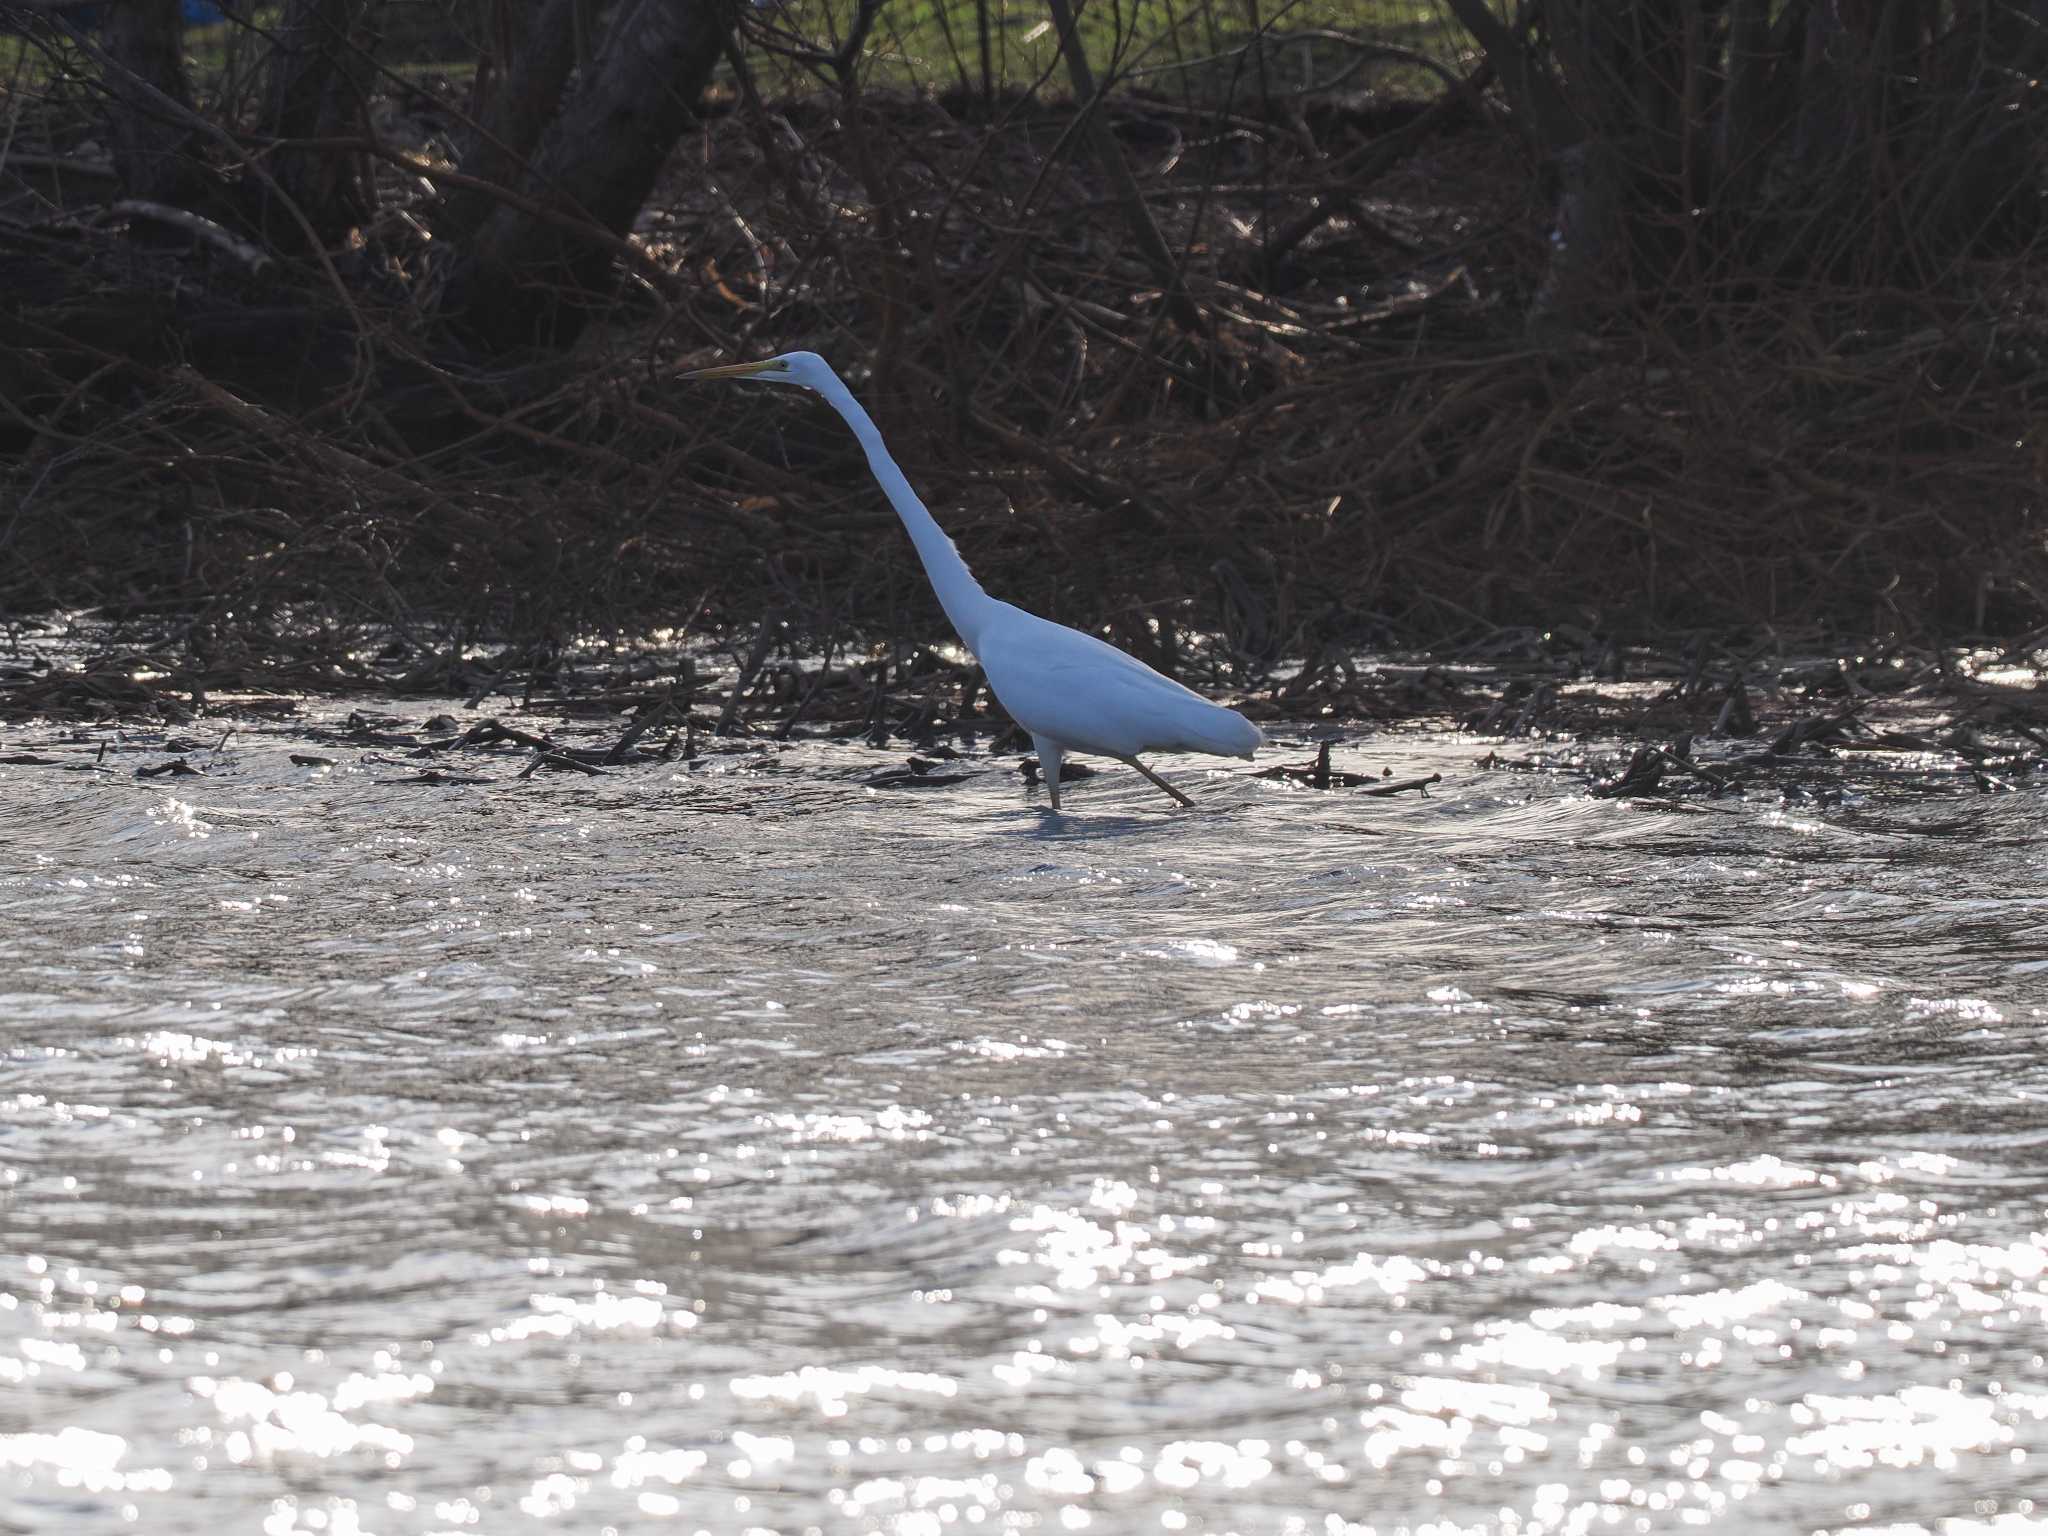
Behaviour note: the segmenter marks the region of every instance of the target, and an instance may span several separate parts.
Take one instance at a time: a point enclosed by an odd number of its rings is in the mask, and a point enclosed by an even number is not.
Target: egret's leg
[[[1060,781],[1062,758],[1062,750],[1057,743],[1041,735],[1033,735],[1033,742],[1041,772],[1050,795],[1051,807],[1055,812],[1060,811]]]
[[[1194,802],[1187,796],[1133,756],[1119,759],[1135,769],[1185,807],[1193,808]]]

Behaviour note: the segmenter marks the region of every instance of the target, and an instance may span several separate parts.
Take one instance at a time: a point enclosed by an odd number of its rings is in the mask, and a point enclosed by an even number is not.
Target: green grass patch
[[[1210,100],[1241,93],[1281,95],[1404,84],[1428,73],[1360,45],[1384,44],[1409,49],[1451,65],[1467,40],[1436,0],[1118,0],[1096,0],[1077,6],[1077,27],[1098,79]],[[891,0],[876,22],[863,50],[870,81],[936,90],[1011,91],[1039,88],[1062,95],[1067,87],[1055,30],[1042,0]],[[856,12],[849,0],[798,0],[762,15],[761,23],[830,53],[841,47]],[[785,61],[768,61],[763,70],[795,89],[802,71]]]
[[[229,19],[183,26],[181,40],[188,81],[202,104],[214,99],[259,63],[270,46],[262,34],[273,32],[284,14],[279,4],[256,7],[244,20]],[[89,53],[55,32],[35,37],[16,34],[0,34],[0,104],[96,73],[97,67]],[[103,42],[96,29],[80,28],[90,41]]]
[[[1082,0],[1076,24],[1098,79],[1193,101],[1246,100],[1344,90],[1433,90],[1429,72],[1376,51],[1373,45],[1394,45],[1453,65],[1468,40],[1436,0]],[[939,91],[1069,93],[1058,38],[1043,0],[889,0],[863,49],[863,78],[871,85]],[[284,8],[265,3],[236,18],[185,26],[183,40],[188,79],[203,109],[248,100]],[[459,71],[474,64],[464,53],[461,11],[446,4],[396,5],[380,57],[385,67],[406,78]],[[0,35],[0,116],[43,93],[95,73],[90,57],[61,39]],[[751,12],[745,24],[768,39],[830,53],[841,48],[857,13],[857,0],[791,0]],[[755,48],[753,59],[769,90],[798,93],[817,88],[814,73],[767,48]]]

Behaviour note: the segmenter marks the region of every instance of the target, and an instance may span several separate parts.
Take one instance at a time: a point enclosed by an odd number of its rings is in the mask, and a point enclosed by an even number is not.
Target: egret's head
[[[691,371],[681,375],[686,379],[752,379],[763,382],[792,385],[818,390],[828,381],[836,377],[823,358],[809,351],[793,351],[759,361],[719,366]]]

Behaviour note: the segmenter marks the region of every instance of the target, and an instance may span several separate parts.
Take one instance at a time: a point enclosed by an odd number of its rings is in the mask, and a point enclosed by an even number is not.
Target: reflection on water
[[[1190,761],[1171,768],[1201,803],[1184,815],[1116,771],[1076,788],[1065,820],[1029,808],[1005,773],[915,795],[863,790],[874,755],[821,744],[575,781],[398,786],[389,765],[291,766],[285,743],[249,742],[205,779],[115,780],[0,766],[9,830],[1,871],[0,1530],[417,1532],[530,1530],[1283,1532],[1756,1530],[2048,1532],[2048,1076],[2048,821],[2036,796],[1651,807],[1586,799],[1574,781],[1476,772],[1471,742],[1410,735],[1367,749],[1402,772],[1445,774],[1429,800],[1326,796]]]

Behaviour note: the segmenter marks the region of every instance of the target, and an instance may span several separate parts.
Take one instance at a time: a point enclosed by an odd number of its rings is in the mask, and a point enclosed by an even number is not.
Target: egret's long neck
[[[847,422],[864,449],[873,474],[906,527],[935,592],[950,621],[970,650],[978,650],[979,632],[995,604],[973,576],[955,546],[919,498],[888,451],[877,426],[844,383],[835,377],[819,391]]]

